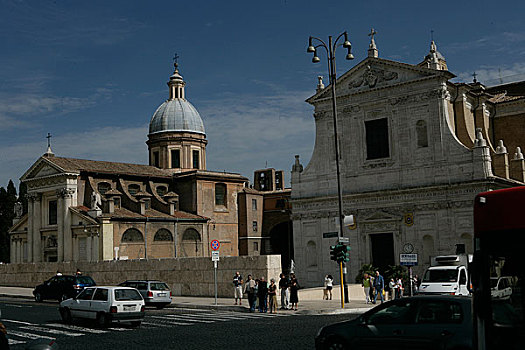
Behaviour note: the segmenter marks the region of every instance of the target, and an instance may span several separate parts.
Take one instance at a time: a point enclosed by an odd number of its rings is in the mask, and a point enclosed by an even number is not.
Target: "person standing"
[[[270,286],[268,288],[268,295],[269,303],[270,313],[276,313],[277,305],[277,285],[275,284],[275,280],[272,278],[270,282]]]
[[[250,313],[255,311],[256,294],[255,296],[256,288],[256,283],[253,279],[251,275],[248,275],[247,280],[245,284],[245,293],[247,293],[248,297],[248,301],[250,309]]]
[[[289,283],[288,279],[282,272],[280,275],[279,286],[281,298],[281,305],[280,309],[287,309],[289,305],[289,290],[288,292]]]
[[[391,278],[389,283],[388,285],[389,291],[388,289],[389,299],[392,300],[396,298],[396,294],[395,292],[396,288],[396,284],[394,280],[394,278]]]
[[[334,278],[330,275],[326,275],[325,280],[325,288],[326,300],[332,300],[333,279]]]
[[[397,299],[402,297],[403,287],[401,278],[398,278],[395,285],[396,289],[395,288],[396,294],[395,298]]]
[[[239,305],[242,305],[243,285],[243,281],[242,277],[238,271],[234,274],[233,280],[234,290],[235,300],[235,304],[233,305],[237,305],[237,301],[239,301]]]
[[[370,296],[371,282],[370,275],[369,277],[368,273],[364,273],[363,278],[362,284],[366,302],[368,304],[371,300]]]
[[[373,303],[375,304],[377,300],[378,295],[380,296],[381,302],[382,304],[384,301],[384,294],[383,296],[384,290],[384,280],[382,275],[380,275],[379,271],[376,271],[376,275],[373,284],[375,292],[374,300]]]
[[[267,303],[268,289],[268,285],[264,277],[261,277],[258,284],[258,290],[259,308],[259,312],[262,313],[266,313],[267,311]]]
[[[298,291],[299,287],[297,279],[296,279],[294,274],[292,274],[291,277],[290,294],[290,298],[291,308],[295,310],[296,312],[298,309]]]

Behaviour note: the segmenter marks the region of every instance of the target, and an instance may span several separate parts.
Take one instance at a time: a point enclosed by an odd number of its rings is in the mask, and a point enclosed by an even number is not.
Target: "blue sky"
[[[369,41],[367,34],[373,26],[378,33],[376,39],[380,57],[415,64],[428,54],[431,29],[440,51],[446,58],[449,69],[463,81],[471,81],[474,70],[481,82],[489,82],[501,76],[525,79],[525,2],[519,1],[429,1],[266,1],[27,1],[0,0],[0,185],[5,187],[10,178],[16,181],[46,149],[46,133],[52,133],[52,148],[57,156],[147,164],[147,129],[152,113],[169,96],[166,83],[173,70],[172,61],[175,51],[179,54],[180,70],[186,81],[186,97],[199,111],[204,121],[208,139],[207,154],[208,169],[241,173],[252,180],[254,170],[267,166],[285,170],[287,179],[295,154],[299,154],[304,165],[308,163],[315,139],[312,108],[303,101],[314,93],[318,75],[326,76],[326,57],[321,56],[322,62],[314,66],[306,49],[309,34],[325,38],[346,30],[353,45],[354,61],[344,61],[344,49],[337,53],[337,67],[339,76],[365,58]]]

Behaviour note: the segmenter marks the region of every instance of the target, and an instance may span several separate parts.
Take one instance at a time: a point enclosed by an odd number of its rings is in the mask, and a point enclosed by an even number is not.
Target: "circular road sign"
[[[220,242],[217,240],[212,240],[211,243],[211,249],[214,251],[218,250],[220,246]]]

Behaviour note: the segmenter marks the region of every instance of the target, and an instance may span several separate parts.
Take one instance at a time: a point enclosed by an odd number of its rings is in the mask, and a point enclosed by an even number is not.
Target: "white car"
[[[80,318],[96,320],[97,324],[102,327],[108,326],[112,322],[130,322],[133,327],[138,327],[141,323],[144,317],[144,312],[145,304],[142,296],[136,289],[127,287],[105,286],[97,286],[86,288],[74,298],[65,300],[60,303],[59,311],[64,322],[71,323],[73,318]]]
[[[497,299],[507,299],[511,297],[512,291],[512,281],[511,277],[507,277],[502,276],[502,277],[490,277],[491,289],[491,294],[492,298]]]

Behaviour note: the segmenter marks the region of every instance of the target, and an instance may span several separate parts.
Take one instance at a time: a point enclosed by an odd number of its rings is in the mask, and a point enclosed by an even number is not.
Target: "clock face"
[[[410,243],[406,243],[403,247],[403,251],[408,254],[413,252],[414,248],[412,244]]]

